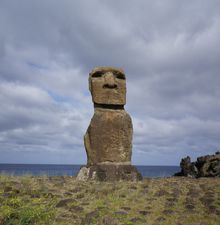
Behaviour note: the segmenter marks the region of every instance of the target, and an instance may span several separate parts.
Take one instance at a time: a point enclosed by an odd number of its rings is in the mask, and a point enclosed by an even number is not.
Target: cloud
[[[132,115],[134,126],[134,139],[133,162],[139,164],[178,164],[181,157],[188,155],[195,157],[199,155],[211,153],[219,149],[220,97],[219,83],[220,59],[219,41],[220,29],[219,1],[204,1],[194,0],[189,3],[170,0],[164,1],[160,0],[150,1],[139,0],[135,2],[122,0],[116,2],[95,0],[89,1],[54,1],[48,0],[11,2],[3,0],[0,4],[0,100],[1,105],[0,122],[1,162],[16,162],[85,163],[86,159],[83,143],[83,137],[93,113],[93,107],[88,89],[88,74],[93,67],[101,65],[121,67],[126,71],[128,89],[126,110]]]
[[[26,85],[11,83],[2,83],[1,85],[0,92],[2,109],[0,113],[1,134],[0,138],[1,146],[2,146],[1,151],[5,152],[14,152],[15,155],[21,152],[41,152],[42,156],[44,151],[53,153],[55,155],[61,152],[68,154],[74,157],[75,151],[79,150],[83,143],[82,142],[83,133],[86,128],[85,120],[88,120],[88,112],[82,109],[77,110],[69,103],[56,101],[45,91],[39,88]]]

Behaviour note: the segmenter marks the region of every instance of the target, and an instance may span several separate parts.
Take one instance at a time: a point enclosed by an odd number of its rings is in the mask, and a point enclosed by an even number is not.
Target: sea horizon
[[[3,164],[19,165],[71,165],[69,166],[74,165],[81,166],[86,165],[86,163],[84,164],[72,164],[66,163],[68,164],[62,163],[63,164],[55,163],[0,163],[0,165]],[[136,164],[132,164],[130,165],[139,166],[172,166],[176,167],[176,166],[178,167],[179,165],[161,165],[163,164],[159,165],[160,164],[156,165],[150,165]]]
[[[0,163],[0,174],[6,174],[18,176],[28,175],[39,176],[44,176],[42,175],[51,176],[76,176],[82,166],[85,166],[85,164],[38,164],[6,163]],[[178,166],[160,165],[134,165],[139,170],[143,177],[167,177],[172,176],[176,173],[180,171],[180,167]]]

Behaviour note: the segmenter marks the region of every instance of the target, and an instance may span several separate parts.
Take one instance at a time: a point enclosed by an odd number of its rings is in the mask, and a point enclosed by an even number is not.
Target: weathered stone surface
[[[175,174],[175,176],[179,176],[198,177],[220,177],[220,152],[216,152],[216,154],[212,155],[208,155],[200,157],[198,157],[196,162],[191,162],[191,160],[189,156],[186,156],[188,157],[182,159],[180,164],[181,168],[181,172]]]
[[[142,180],[142,176],[141,175],[138,171],[135,166],[129,165],[121,165],[114,164],[110,165],[95,165],[86,167],[82,167],[81,169],[86,168],[88,172],[82,180],[84,181],[88,180],[101,181],[117,181],[124,180],[133,181],[137,181]]]
[[[89,171],[90,169],[86,167],[82,167],[79,172],[77,176],[77,180],[80,181],[87,181],[89,177]]]
[[[126,102],[126,85],[124,72],[120,69],[109,67],[97,67],[89,74],[89,87],[94,105],[95,111],[90,123],[90,124],[84,137],[84,142],[87,155],[87,167],[81,168],[77,178],[79,180],[84,180],[92,179],[104,181],[119,180],[123,179],[128,180],[140,180],[142,177],[134,166],[131,166],[132,144],[133,127],[131,118],[128,113],[123,109]]]
[[[89,86],[92,96],[93,102],[99,104],[123,105],[127,104],[126,103],[126,86],[125,75],[123,71],[124,70],[114,68],[112,67],[97,67],[90,73],[89,78]]]
[[[198,172],[197,168],[195,167],[195,163],[192,163],[190,158],[188,155],[187,157],[182,159],[180,163],[181,170],[180,174],[181,176],[196,177]],[[178,175],[177,173],[176,175]]]
[[[214,155],[209,155],[197,158],[197,160],[195,164],[198,169],[198,176],[201,177],[213,177],[217,176],[220,177],[220,152],[218,152]]]
[[[109,163],[113,163],[130,164],[131,160],[132,138],[132,124],[131,119],[128,113],[124,110],[113,110],[107,109],[97,108],[93,117],[90,124],[84,139],[85,143],[86,153],[87,151],[88,160],[87,165],[91,165]]]

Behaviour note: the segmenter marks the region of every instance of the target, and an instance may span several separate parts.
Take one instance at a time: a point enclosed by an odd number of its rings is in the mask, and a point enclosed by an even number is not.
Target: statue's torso
[[[112,163],[130,164],[131,160],[132,142],[132,135],[133,131],[131,118],[128,113],[124,110],[96,109],[85,136],[85,144],[88,156],[88,164],[93,165],[93,164]]]

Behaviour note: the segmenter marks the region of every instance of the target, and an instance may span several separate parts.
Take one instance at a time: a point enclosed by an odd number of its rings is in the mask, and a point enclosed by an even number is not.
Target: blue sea
[[[49,176],[76,176],[79,170],[82,165],[65,165],[45,164],[0,164],[0,173],[13,175],[20,176],[25,175],[40,176],[44,175]],[[171,176],[175,173],[180,171],[180,167],[178,166],[136,166],[144,178],[145,177],[167,177]]]

